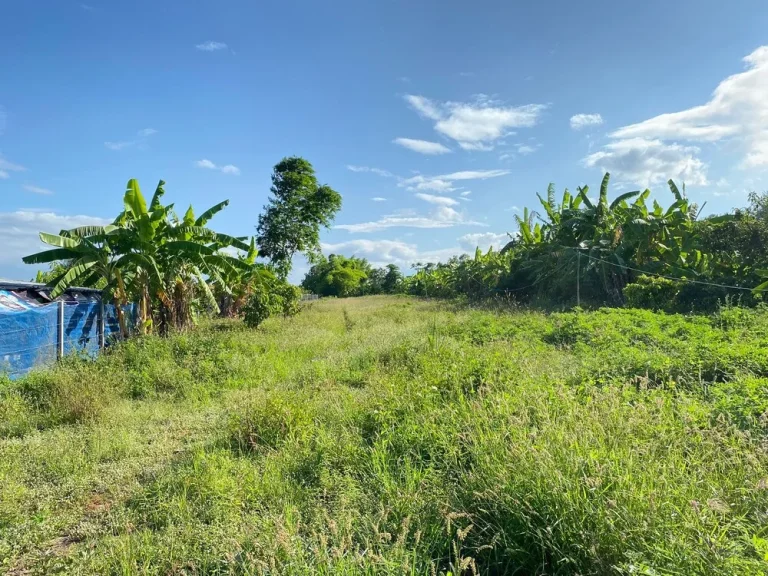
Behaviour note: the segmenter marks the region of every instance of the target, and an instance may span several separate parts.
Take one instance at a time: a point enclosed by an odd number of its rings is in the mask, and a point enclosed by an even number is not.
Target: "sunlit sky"
[[[110,220],[119,212],[126,180],[136,176],[149,196],[160,178],[167,181],[167,197],[183,211],[190,202],[200,211],[227,197],[232,203],[210,225],[229,234],[250,235],[269,193],[271,167],[284,156],[302,155],[314,164],[320,181],[341,192],[344,204],[333,229],[322,232],[323,251],[366,257],[376,264],[394,262],[403,266],[502,243],[515,228],[514,215],[554,181],[559,190],[588,183],[596,189],[604,170],[611,170],[613,194],[649,185],[658,199],[667,201],[666,179],[685,182],[690,197],[713,213],[745,204],[748,190],[763,190],[768,155],[768,4],[764,0],[594,1],[584,2],[420,1],[121,1],[4,2],[0,13],[0,277],[28,280],[35,270],[20,263],[21,256],[39,249],[37,233]],[[299,281],[307,264],[298,258],[292,279]]]

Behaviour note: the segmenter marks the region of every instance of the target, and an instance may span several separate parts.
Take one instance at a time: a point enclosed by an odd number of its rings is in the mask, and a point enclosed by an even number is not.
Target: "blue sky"
[[[341,192],[345,202],[334,229],[322,233],[325,251],[363,256],[376,263],[395,262],[403,266],[501,242],[513,229],[516,209],[537,204],[535,194],[553,180],[559,189],[587,183],[596,188],[605,169],[612,171],[615,192],[648,185],[664,200],[667,178],[687,183],[689,195],[714,212],[745,204],[747,190],[763,190],[768,146],[768,5],[762,0],[721,1],[695,0],[630,2],[352,1],[109,1],[4,2],[0,27],[0,277],[30,278],[34,271],[20,263],[20,257],[38,248],[37,233],[112,218],[119,212],[125,181],[136,176],[148,194],[160,178],[167,181],[167,198],[202,210],[226,197],[232,204],[211,223],[219,230],[238,235],[251,234],[269,190],[271,167],[285,155],[302,155],[314,164],[320,180]],[[298,281],[306,267],[300,260],[292,278]]]

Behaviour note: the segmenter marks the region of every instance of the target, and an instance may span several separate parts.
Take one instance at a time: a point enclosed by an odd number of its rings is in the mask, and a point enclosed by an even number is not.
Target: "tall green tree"
[[[287,276],[291,268],[293,256],[297,253],[304,253],[311,262],[315,262],[320,254],[320,244],[319,235],[321,227],[329,227],[342,202],[340,194],[327,185],[319,185],[312,164],[301,157],[287,157],[280,161],[274,168],[272,176],[271,197],[263,213],[259,217],[257,229],[257,242],[260,255],[269,259],[281,276]]]
[[[321,255],[317,263],[311,267],[302,282],[302,287],[310,292],[323,296],[331,296],[344,297],[360,295],[365,287],[365,283],[371,271],[371,266],[365,259],[331,254],[327,259]]]

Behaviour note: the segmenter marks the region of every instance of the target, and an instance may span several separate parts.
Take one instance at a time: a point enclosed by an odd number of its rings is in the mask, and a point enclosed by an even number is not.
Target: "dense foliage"
[[[416,274],[407,279],[405,289],[412,294],[448,297],[462,295],[475,298],[504,295],[523,301],[535,299],[558,304],[584,303],[617,305],[626,302],[671,310],[710,310],[729,297],[750,305],[762,300],[762,292],[768,288],[768,213],[766,196],[750,195],[750,206],[730,214],[700,218],[701,210],[670,180],[672,203],[665,207],[654,199],[649,207],[650,190],[623,193],[612,201],[608,199],[609,174],[605,174],[597,200],[590,199],[588,186],[580,187],[574,196],[566,189],[560,202],[556,202],[554,185],[549,186],[546,198],[539,196],[542,214],[527,209],[516,218],[518,230],[502,250],[452,258],[446,263],[418,265]],[[661,285],[666,289],[663,298],[671,298],[671,302],[658,303]],[[642,276],[653,276],[657,280],[649,281]]]
[[[299,252],[303,252],[311,262],[320,255],[319,227],[328,227],[341,206],[342,199],[340,194],[327,185],[319,185],[312,165],[305,159],[298,157],[289,157],[284,159],[275,166],[272,177],[271,198],[259,218],[257,230],[257,244],[261,255],[270,259],[281,276],[285,277],[290,272],[293,256]]]
[[[59,263],[57,275],[49,280],[54,298],[71,286],[100,287],[114,301],[122,334],[126,336],[129,330],[123,309],[129,302],[138,302],[138,327],[141,332],[150,331],[156,324],[163,334],[173,327],[184,328],[192,322],[195,308],[216,307],[216,301],[209,285],[208,278],[225,287],[224,276],[235,277],[243,266],[242,261],[221,251],[228,247],[244,250],[251,248],[242,239],[215,232],[206,226],[209,220],[228,205],[228,201],[220,202],[197,217],[191,205],[182,217],[177,217],[172,205],[163,205],[164,181],[160,181],[149,204],[145,200],[137,181],[133,179],[128,182],[124,197],[124,210],[108,226],[89,226],[62,231],[58,234],[40,233],[41,240],[55,248],[25,257],[23,262],[31,264]]]
[[[93,362],[69,361],[14,382],[0,381],[0,572],[39,574],[384,574],[698,575],[755,576],[766,573],[768,558],[768,453],[766,449],[768,402],[768,310],[724,307],[712,315],[670,315],[644,310],[607,309],[553,314],[473,309],[414,299],[375,297],[319,302],[290,322],[271,317],[257,332],[225,320],[164,339],[153,336],[131,340]]]
[[[292,256],[299,250],[312,257],[319,251],[319,226],[328,226],[341,204],[341,196],[329,187],[318,185],[311,164],[301,157],[284,158],[274,167],[272,197],[259,221],[258,236],[250,239],[217,233],[207,227],[208,221],[228,205],[228,201],[220,202],[197,217],[191,206],[180,218],[171,205],[162,204],[165,182],[161,181],[148,205],[135,178],[129,181],[123,199],[124,209],[109,226],[87,226],[54,234],[40,233],[41,240],[54,248],[23,258],[29,264],[51,264],[50,271],[38,273],[37,280],[49,284],[54,298],[73,285],[103,289],[115,305],[123,338],[136,328],[143,333],[155,331],[166,334],[172,329],[186,328],[194,322],[201,311],[216,312],[228,317],[241,317],[246,310],[250,325],[256,326],[271,314],[293,315],[298,311],[300,292],[286,281]],[[129,303],[138,303],[138,318],[133,326],[123,310]],[[259,256],[269,258],[269,263],[257,262]]]
[[[365,259],[332,254],[327,258],[320,255],[315,263],[308,272],[302,282],[302,287],[309,292],[322,296],[344,297],[381,294],[393,294],[399,292],[403,281],[403,275],[395,264],[390,264],[382,268],[373,268]]]

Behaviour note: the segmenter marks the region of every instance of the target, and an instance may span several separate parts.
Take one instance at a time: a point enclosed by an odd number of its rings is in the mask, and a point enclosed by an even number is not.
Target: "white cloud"
[[[455,172],[436,177],[452,181],[457,180],[471,180],[476,179],[483,180],[503,176],[509,174],[510,170],[498,169],[493,170],[486,170],[464,171]]]
[[[537,123],[546,106],[541,104],[531,104],[520,106],[506,106],[483,95],[477,95],[472,102],[436,102],[419,95],[405,95],[405,101],[422,116],[434,121],[434,130],[456,141],[465,150],[492,150],[495,142],[512,132],[512,129],[531,127]]]
[[[227,174],[236,175],[240,175],[240,169],[237,167],[233,165],[229,164],[229,165],[222,166],[220,169],[222,173]]]
[[[517,152],[522,155],[528,155],[536,151],[537,147],[532,146],[528,145],[519,145],[517,148]]]
[[[657,139],[632,138],[609,143],[600,151],[585,157],[584,164],[588,167],[596,167],[603,171],[608,171],[622,180],[626,180],[643,186],[647,186],[663,182],[671,178],[682,181],[690,185],[705,185],[707,181],[707,165],[698,158],[699,148],[692,146],[685,146],[677,144],[669,144]]]
[[[460,203],[455,199],[443,196],[438,196],[429,194],[421,193],[417,193],[415,196],[420,199],[432,204],[440,205],[445,206],[455,206]]]
[[[400,137],[392,141],[394,143],[416,152],[427,155],[439,155],[452,152],[452,151],[441,143]]]
[[[32,185],[24,185],[23,188],[27,191],[35,194],[44,195],[52,195],[54,191],[40,187]]]
[[[385,202],[387,199],[383,197],[374,197],[370,199],[375,202]]]
[[[460,196],[464,196],[465,197],[471,195],[472,193],[472,192],[468,190],[460,193]]]
[[[473,250],[478,247],[485,253],[491,247],[498,250],[507,244],[510,240],[509,234],[487,232],[485,233],[472,233],[461,236],[458,240],[462,247],[469,251]]]
[[[217,167],[214,163],[207,159],[204,159],[197,161],[198,168],[199,167],[210,169],[217,169]]]
[[[420,250],[416,244],[408,243],[398,240],[377,240],[358,239],[345,242],[335,243],[322,243],[321,248],[325,254],[333,253],[366,258],[373,266],[379,267],[392,263],[404,268],[408,268],[415,263],[443,261],[464,251],[459,247],[452,247],[441,249],[424,251]]]
[[[518,206],[514,205],[510,207],[505,209],[504,211],[508,211],[521,212],[521,210]]]
[[[360,173],[372,173],[384,177],[396,177],[390,172],[379,168],[363,166],[347,165],[347,169],[353,172]]]
[[[486,226],[484,224],[466,219],[463,215],[451,207],[440,205],[431,213],[425,216],[410,212],[403,212],[385,216],[379,220],[354,224],[342,224],[334,226],[334,228],[348,231],[352,233],[370,233],[397,227],[404,227],[430,229],[437,228],[448,228],[461,225]]]
[[[211,161],[207,159],[203,159],[196,161],[196,165],[202,168],[221,171],[222,173],[230,175],[240,175],[241,172],[239,168],[235,166],[230,164],[222,166],[217,165]]]
[[[421,176],[415,176],[402,181],[399,185],[401,186],[405,186],[410,190],[429,190],[441,192],[448,192],[456,190],[451,181],[445,180],[438,177],[433,178]]]
[[[159,132],[152,128],[146,128],[138,131],[137,134],[137,138],[132,140],[116,141],[105,141],[104,146],[109,149],[117,151],[136,146],[143,146],[149,137]]]
[[[22,257],[44,249],[48,247],[40,241],[38,236],[41,231],[56,234],[63,229],[69,229],[86,225],[105,225],[110,222],[105,219],[86,215],[69,216],[48,212],[26,211],[0,212],[0,245],[4,247],[0,252],[0,264],[9,264],[14,265],[21,264]]]
[[[494,148],[494,146],[489,144],[485,144],[478,142],[472,142],[474,143],[466,142],[460,142],[459,145],[462,149],[469,151],[492,151]]]
[[[583,113],[574,115],[570,119],[570,127],[575,130],[580,130],[586,127],[602,125],[603,123],[603,118],[599,113],[593,114],[586,114]]]
[[[417,95],[405,95],[406,102],[420,114],[428,119],[437,120],[441,119],[442,115],[442,112],[439,107],[427,98]]]
[[[20,165],[11,162],[7,160],[0,153],[0,179],[8,179],[10,176],[9,172],[22,172],[27,170],[26,168]]]
[[[708,102],[682,111],[662,114],[644,121],[620,128],[612,133],[611,137],[618,139],[675,140],[713,142],[729,138],[738,141],[744,148],[743,168],[768,166],[768,100],[764,97],[768,90],[768,46],[761,46],[744,58],[747,70],[727,77],[717,86]]]
[[[412,177],[399,179],[398,186],[407,188],[409,190],[420,191],[427,190],[441,192],[450,192],[457,189],[454,184],[458,181],[471,180],[482,180],[499,177],[509,174],[509,170],[500,170],[486,170],[462,171],[446,174],[434,176],[417,175]]]
[[[215,41],[206,41],[206,42],[196,45],[196,49],[202,51],[208,52],[212,52],[226,49],[228,47],[226,43]]]
[[[115,142],[109,141],[105,141],[104,144],[106,148],[113,150],[121,150],[128,147],[132,146],[136,143],[133,141],[121,141]]]

